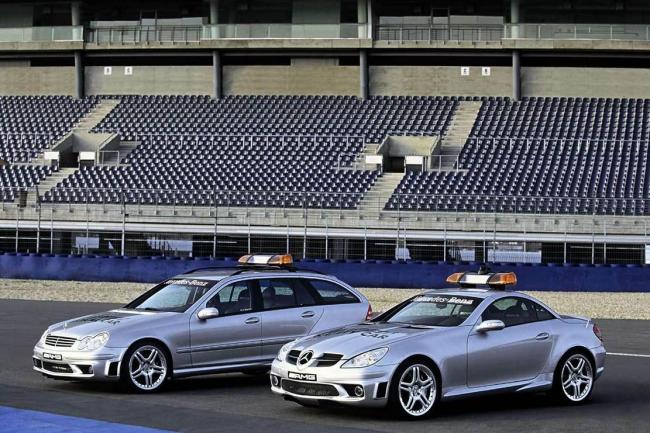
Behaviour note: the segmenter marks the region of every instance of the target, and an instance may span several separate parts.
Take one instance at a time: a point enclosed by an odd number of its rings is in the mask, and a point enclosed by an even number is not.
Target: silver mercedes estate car
[[[461,273],[453,275],[446,281],[461,284],[461,288],[428,291],[411,298],[369,321],[303,338],[283,346],[271,368],[271,390],[289,400],[305,405],[316,405],[323,401],[370,407],[389,407],[398,417],[417,418],[430,414],[439,401],[476,394],[503,391],[551,391],[561,400],[570,404],[581,403],[591,395],[595,380],[604,372],[605,352],[598,327],[588,319],[558,314],[538,300],[526,294],[502,290],[505,286],[516,282],[515,274],[493,274],[482,272],[477,274]]]
[[[165,280],[122,308],[69,320],[49,326],[33,350],[33,369],[47,376],[60,379],[121,380],[135,391],[148,392],[160,389],[168,378],[233,371],[252,373],[266,373],[281,346],[300,337],[364,320],[372,313],[368,300],[353,288],[334,277],[294,268],[290,255],[262,256],[242,256],[239,267],[202,269]]]

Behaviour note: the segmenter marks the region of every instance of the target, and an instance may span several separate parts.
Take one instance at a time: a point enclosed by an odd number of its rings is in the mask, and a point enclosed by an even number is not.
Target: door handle
[[[251,317],[245,320],[246,325],[247,324],[255,324],[260,322],[258,321],[260,321],[258,317]]]
[[[539,334],[534,338],[537,340],[545,340],[549,338],[550,334],[545,332]]]
[[[306,311],[301,314],[302,319],[303,318],[310,318],[314,316],[315,314],[315,312],[311,311]]]

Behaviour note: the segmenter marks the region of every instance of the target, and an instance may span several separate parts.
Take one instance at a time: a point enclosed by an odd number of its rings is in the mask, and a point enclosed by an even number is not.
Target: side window
[[[358,298],[353,294],[343,287],[335,283],[328,281],[317,279],[309,279],[309,283],[313,289],[317,292],[324,304],[334,304],[355,303],[359,302]]]
[[[502,320],[506,326],[513,326],[536,321],[537,318],[529,302],[522,298],[511,297],[507,298],[503,298],[496,301],[486,308],[482,315],[482,320]]]
[[[555,317],[546,309],[540,305],[534,302],[530,302],[534,311],[535,311],[537,318],[538,321],[542,321],[555,319]]]
[[[309,305],[314,305],[315,301],[306,288],[296,279],[260,279],[259,282],[263,303],[263,308],[266,310],[286,308]]]
[[[240,281],[222,288],[214,297],[207,302],[207,307],[213,307],[218,309],[221,316],[229,315],[247,312],[252,310],[252,302],[251,291],[246,281]]]

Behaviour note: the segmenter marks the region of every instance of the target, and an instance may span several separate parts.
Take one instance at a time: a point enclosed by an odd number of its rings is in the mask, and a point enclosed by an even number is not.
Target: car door
[[[532,303],[523,297],[513,296],[499,299],[492,303],[482,312],[481,319],[477,324],[484,320],[501,320],[506,325],[505,329],[478,333],[475,329],[470,332],[467,345],[468,355],[468,387],[475,387],[505,384],[511,382],[530,380],[540,374],[550,355],[552,345],[551,330],[548,321],[538,321]]]
[[[308,334],[320,318],[323,312],[323,307],[316,304],[315,300],[299,278],[270,278],[255,279],[262,301],[262,355],[267,358],[273,358],[284,344],[295,339]]]
[[[195,311],[190,320],[191,355],[193,367],[203,367],[245,363],[258,361],[261,357],[261,321],[260,312],[257,307],[259,298],[249,281],[238,281],[227,285],[217,291],[215,295],[199,308],[212,307],[219,309],[219,316],[208,320],[199,320]]]

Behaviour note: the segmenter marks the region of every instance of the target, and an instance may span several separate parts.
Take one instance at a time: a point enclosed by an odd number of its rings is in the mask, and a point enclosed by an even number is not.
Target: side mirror
[[[476,327],[476,331],[482,333],[501,330],[505,328],[504,322],[500,320],[485,320]]]
[[[216,308],[209,307],[211,308],[205,308],[200,310],[197,314],[198,319],[201,320],[207,320],[215,318],[219,316],[219,310]]]

